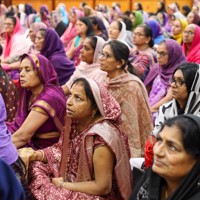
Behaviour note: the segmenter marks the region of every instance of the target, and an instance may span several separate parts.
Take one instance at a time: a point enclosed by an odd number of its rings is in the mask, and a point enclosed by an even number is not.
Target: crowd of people
[[[156,13],[149,13],[144,10],[141,3],[135,1],[133,11],[122,11],[119,3],[113,2],[112,7],[97,5],[94,9],[82,1],[79,8],[75,7],[67,9],[65,4],[61,3],[51,12],[45,4],[37,11],[29,4],[12,5],[8,7],[0,3],[0,162],[1,196],[3,200],[47,200],[51,199],[64,200],[86,199],[90,200],[167,200],[195,200],[200,199],[200,67],[200,2],[196,2],[191,8],[185,4],[182,8],[175,2],[168,5],[159,0]],[[139,170],[138,175],[135,170]]]

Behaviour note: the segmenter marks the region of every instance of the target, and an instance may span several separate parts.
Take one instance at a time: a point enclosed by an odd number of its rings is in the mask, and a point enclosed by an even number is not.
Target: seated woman
[[[188,24],[186,20],[182,19],[177,19],[173,22],[172,29],[172,39],[174,39],[181,45],[182,45],[183,33]]]
[[[30,26],[29,33],[29,37],[32,42],[32,46],[30,48],[29,53],[34,54],[35,54],[39,53],[36,48],[35,44],[36,36],[37,32],[41,29],[45,29],[47,28],[46,24],[45,24],[42,22],[34,22],[36,23],[32,23]]]
[[[108,35],[107,30],[101,18],[100,18],[96,16],[90,16],[89,18],[91,21],[93,25],[93,28],[95,35],[101,37],[105,40],[109,39],[108,38]]]
[[[83,41],[84,41],[86,37],[90,36],[94,36],[94,33],[92,23],[89,19],[88,17],[82,17],[78,19],[76,23],[76,27],[77,35],[69,45],[69,49],[66,52],[67,57],[75,62],[75,66],[79,66],[78,65],[80,62],[80,51],[82,48]]]
[[[187,15],[187,20],[188,24],[195,24],[199,26],[200,24],[200,16],[196,13],[195,13],[192,11],[188,13],[190,14]]]
[[[153,150],[154,154],[154,160],[153,165],[141,178],[139,182],[135,185],[134,190],[129,200],[148,200],[152,199],[159,200],[166,199],[181,200],[195,200],[200,199],[199,181],[200,179],[200,165],[199,161],[200,155],[200,117],[190,114],[182,115],[166,120],[158,136],[158,141],[155,145]]]
[[[9,132],[5,123],[7,117],[5,105],[1,93],[0,94],[0,140],[0,159],[10,166],[11,166],[15,173],[15,176],[20,180],[22,185],[26,191],[27,200],[31,196],[29,191],[27,182],[25,178],[24,168],[23,164],[21,160],[18,156],[18,152],[11,140],[11,133]],[[5,189],[5,184],[4,187],[1,187],[1,191],[0,194],[1,198],[5,196],[2,196],[3,189]],[[0,173],[0,183],[2,183],[2,171]],[[7,196],[7,198],[5,198],[5,200],[10,199],[15,199]],[[2,166],[1,165],[1,170],[2,170]],[[18,181],[17,181],[18,183],[20,182]],[[18,187],[17,184],[16,187]]]
[[[84,16],[83,12],[78,9],[74,8],[70,10],[69,15],[69,24],[67,28],[61,37],[62,38],[60,38],[65,48],[66,51],[68,48],[68,46],[71,42],[77,35],[76,27],[76,23],[78,19],[79,18]]]
[[[80,53],[81,55],[81,63],[77,66],[75,71],[71,77],[70,76],[70,80],[63,85],[62,88],[63,89],[65,94],[67,95],[69,94],[71,85],[74,81],[76,79],[80,77],[85,77],[93,79],[99,82],[100,83],[104,83],[105,79],[106,79],[107,73],[101,70],[100,69],[99,57],[100,53],[102,50],[105,43],[105,42],[102,37],[94,36],[92,37],[88,37],[84,40],[83,44],[83,48],[82,48]]]
[[[59,87],[56,73],[53,67],[49,61],[44,57],[38,54],[37,56],[32,54],[24,54],[20,66],[20,84],[19,89],[20,95],[18,108],[15,119],[12,123],[8,123],[8,128],[12,134],[12,141],[18,149],[24,146],[30,146],[36,149],[44,148],[53,144],[57,142],[60,136],[64,122],[64,118],[66,107],[66,99],[64,94],[61,88]]]
[[[6,121],[10,122],[14,120],[17,109],[18,95],[18,91],[13,82],[6,72],[5,72],[1,66],[0,67],[0,93],[3,97],[5,104],[7,113],[7,117]]]
[[[156,140],[159,131],[160,131],[161,127],[165,120],[178,115],[181,114],[188,114],[188,113],[196,115],[200,115],[199,107],[200,97],[199,99],[200,83],[200,68],[197,64],[193,63],[184,63],[177,67],[177,68],[174,72],[171,79],[170,80],[172,91],[172,96],[173,100],[167,103],[162,105],[159,109],[159,112],[155,122],[155,126],[153,132],[152,130],[152,135],[148,140],[147,145],[146,143],[145,158],[146,166],[148,167],[151,165],[152,161],[152,148]]]
[[[151,112],[155,114],[154,119],[156,115],[160,106],[164,103],[171,100],[171,96],[169,80],[171,78],[174,71],[178,66],[181,63],[186,61],[186,59],[182,51],[182,49],[180,45],[175,41],[171,39],[166,39],[166,40],[160,43],[157,48],[157,56],[158,64],[155,64],[151,69],[145,80],[144,84],[149,92],[149,100],[151,108]]]
[[[19,57],[25,53],[27,53],[31,45],[28,41],[23,34],[20,23],[17,17],[11,16],[7,16],[5,22],[6,41],[5,45],[3,49],[3,53],[1,61],[1,64],[4,69],[4,70],[8,71],[12,70],[12,72],[10,74],[11,78],[16,79],[20,78],[19,77],[19,73],[18,71],[20,63],[19,61]]]
[[[61,199],[65,200],[70,199],[89,199],[98,200],[109,199],[118,200],[127,199],[131,191],[131,174],[129,162],[129,158],[130,154],[126,136],[119,130],[120,115],[121,111],[119,105],[116,101],[103,86],[90,79],[79,78],[74,82],[70,90],[71,93],[67,101],[67,116],[72,119],[72,124],[71,129],[64,133],[64,138],[61,136],[59,143],[47,148],[42,151],[35,151],[29,150],[30,154],[30,161],[37,160],[44,162],[34,162],[30,166],[29,175],[31,192],[36,200]]]
[[[183,33],[183,43],[182,48],[183,46],[183,52],[185,53],[188,62],[194,62],[200,64],[200,27],[194,24],[189,24],[186,28],[184,32]]]
[[[156,60],[156,54],[154,50],[153,49],[154,44],[153,37],[153,33],[150,27],[149,27],[145,24],[143,25],[141,25],[136,28],[133,33],[133,43],[135,46],[132,50],[132,51],[136,50],[146,52],[151,58],[153,64]]]
[[[152,126],[150,108],[149,108],[147,92],[142,82],[139,78],[132,74],[134,70],[133,67],[128,60],[129,54],[129,48],[123,43],[117,40],[113,40],[105,44],[102,53],[100,57],[100,69],[106,72],[108,77],[105,84],[106,84],[109,91],[118,102],[120,105],[122,112],[122,122],[121,126],[123,131],[127,134],[129,140],[128,140],[131,152],[131,157],[141,157],[143,154],[143,149],[146,141],[148,137],[152,130]]]
[[[129,46],[126,41],[127,34],[126,31],[126,26],[124,22],[120,21],[113,21],[110,25],[108,31],[108,40],[117,40],[123,42],[125,44],[129,47]]]
[[[73,73],[75,69],[74,63],[68,59],[65,53],[64,47],[58,35],[53,29],[49,28],[45,29],[40,29],[37,34],[35,42],[36,48],[40,53],[40,54],[44,56],[50,61],[54,68],[57,74],[59,80],[59,84],[62,85],[67,82]]]

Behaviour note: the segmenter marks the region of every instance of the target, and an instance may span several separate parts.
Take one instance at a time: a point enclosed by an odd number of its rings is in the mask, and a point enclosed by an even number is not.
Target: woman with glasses
[[[151,108],[151,112],[154,113],[153,116],[153,121],[154,121],[157,114],[159,108],[162,104],[167,102],[167,101],[171,100],[170,88],[169,79],[171,78],[174,71],[178,66],[181,63],[186,61],[186,59],[182,51],[182,49],[180,45],[174,40],[170,39],[166,39],[166,40],[162,42],[158,45],[156,53],[157,53],[157,59],[158,63],[153,66],[150,70],[150,71],[145,80],[144,83],[149,93],[149,100]]]
[[[134,75],[134,68],[130,63],[128,59],[129,55],[129,48],[123,43],[117,40],[112,40],[105,44],[103,48],[102,53],[100,57],[100,69],[107,72],[107,77],[106,84],[109,91],[115,98],[121,106],[122,114],[122,122],[121,126],[123,131],[128,135],[128,139],[131,152],[131,157],[140,157],[143,155],[143,151],[144,145],[152,129],[151,117],[150,110],[148,102],[148,98],[146,90],[142,82],[138,77]]]
[[[173,99],[169,102],[164,104],[159,108],[159,112],[155,122],[155,126],[151,137],[146,144],[145,157],[146,163],[148,167],[152,162],[152,146],[153,146],[155,142],[161,127],[165,121],[166,120],[172,117],[182,114],[187,114],[200,115],[200,67],[198,64],[194,63],[184,63],[179,65],[179,66],[174,72],[172,76],[173,77],[169,79],[169,84],[171,85],[172,93],[172,97]]]
[[[145,24],[139,26],[134,30],[133,35],[133,43],[135,46],[136,47],[132,49],[135,50],[142,51],[144,52],[151,56],[152,62],[153,64],[156,60],[156,55],[154,50],[152,49],[154,45],[153,37],[153,33],[150,27],[149,27]]]
[[[200,27],[197,25],[193,24],[189,24],[186,28],[184,32],[183,33],[183,43],[182,48],[183,46],[183,52],[185,53],[188,62],[194,62],[200,64]]]

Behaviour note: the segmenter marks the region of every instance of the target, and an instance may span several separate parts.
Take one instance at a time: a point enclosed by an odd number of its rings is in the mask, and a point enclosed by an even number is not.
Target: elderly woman
[[[145,200],[156,199],[154,200],[169,199],[177,200],[184,199],[196,200],[200,199],[199,183],[200,177],[200,165],[199,161],[200,153],[200,117],[190,114],[182,115],[166,120],[160,132],[158,137],[158,141],[155,145],[153,150],[154,154],[154,160],[153,165],[140,180],[135,187],[132,195],[131,196],[130,200]]]
[[[82,17],[77,20],[76,25],[77,35],[69,45],[69,49],[66,52],[66,54],[71,61],[72,59],[75,63],[75,66],[77,66],[80,62],[81,61],[80,56],[80,51],[82,48],[83,41],[84,41],[86,37],[90,36],[94,36],[94,32],[93,28],[92,23],[89,19],[88,17]]]
[[[199,104],[200,98],[199,100],[200,76],[200,70],[198,65],[194,63],[183,63],[175,70],[171,79],[170,80],[172,91],[172,96],[173,100],[167,103],[162,105],[159,109],[159,112],[155,122],[155,126],[153,131],[152,133],[152,137],[150,137],[146,145],[145,158],[146,164],[147,166],[151,165],[152,161],[152,147],[154,144],[159,131],[162,125],[166,119],[176,116],[180,114],[188,114],[188,113],[196,115],[200,115],[199,108]]]
[[[53,67],[49,61],[44,57],[38,54],[37,56],[32,54],[25,54],[22,58],[20,66],[20,84],[19,89],[20,93],[18,108],[15,119],[12,123],[7,123],[8,127],[12,134],[12,141],[18,149],[19,148],[25,146],[30,146],[36,149],[44,148],[53,144],[57,142],[60,136],[61,132],[63,128],[64,120],[64,116],[66,108],[66,99],[64,94],[61,88],[59,87],[56,73]]]
[[[99,56],[105,42],[102,37],[94,36],[92,37],[88,37],[84,40],[83,47],[81,50],[80,55],[81,53],[81,63],[77,66],[75,71],[73,75],[71,76],[69,81],[62,86],[62,88],[64,91],[66,95],[68,95],[70,91],[71,84],[72,84],[74,80],[80,77],[84,77],[91,78],[101,83],[104,83],[107,73],[101,70],[100,69]]]
[[[183,34],[183,43],[182,48],[183,46],[183,52],[185,53],[188,62],[194,62],[200,64],[200,27],[194,24],[189,24],[186,28]]]
[[[30,181],[30,187],[35,199],[39,200],[42,199],[61,199],[65,200],[69,199],[73,200],[78,199],[90,199],[94,200],[115,199],[127,199],[131,191],[131,178],[129,160],[130,153],[127,144],[127,139],[123,133],[119,130],[119,119],[121,111],[119,105],[116,101],[103,86],[90,79],[79,78],[74,82],[70,90],[70,95],[67,101],[67,116],[72,119],[72,123],[71,130],[68,129],[61,138],[59,143],[43,150],[42,152],[29,150],[30,154],[30,161],[38,160],[43,162],[34,162],[30,167],[30,171],[29,175]]]
[[[57,33],[53,29],[49,28],[45,29],[40,29],[37,34],[36,36],[36,40],[35,42],[36,48],[40,53],[42,55],[46,57],[50,61],[54,68],[57,74],[59,80],[59,84],[62,85],[68,81],[70,77],[73,73],[75,69],[74,63],[68,59],[65,53],[64,47]]]
[[[108,80],[107,78],[106,83],[107,87],[110,92],[116,99],[120,105],[122,110],[122,122],[121,126],[123,131],[128,135],[130,150],[131,148],[131,157],[141,157],[143,154],[143,149],[145,142],[152,130],[151,116],[146,89],[140,79],[131,73],[135,73],[133,67],[128,60],[129,54],[129,50],[127,46],[123,43],[117,40],[113,40],[105,44],[100,59],[101,70],[107,72]]]
[[[180,45],[182,44],[183,34],[184,31],[188,24],[186,20],[182,19],[177,19],[173,22],[172,29],[172,38],[174,38]]]
[[[191,11],[187,16],[187,20],[188,24],[195,24],[199,26],[200,24],[200,16],[198,14]]]
[[[171,100],[171,96],[169,93],[170,88],[169,79],[171,78],[174,71],[178,66],[178,65],[186,60],[181,47],[176,41],[170,39],[166,39],[166,40],[158,45],[157,50],[157,56],[158,64],[155,64],[151,69],[144,83],[146,87],[149,92],[149,100],[152,112],[157,112],[160,106],[170,100]]]
[[[45,24],[42,22],[37,22],[33,23],[30,25],[29,34],[30,39],[32,42],[33,43],[31,47],[30,48],[29,53],[35,54],[39,53],[36,48],[35,44],[36,36],[37,32],[41,29],[45,29],[47,28],[46,24]]]

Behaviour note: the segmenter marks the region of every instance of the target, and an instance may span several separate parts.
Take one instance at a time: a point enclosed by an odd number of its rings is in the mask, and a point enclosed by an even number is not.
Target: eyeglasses
[[[193,35],[194,33],[195,32],[189,31],[183,31],[183,34]]]
[[[138,32],[133,32],[133,36],[139,37],[144,36],[146,35]]]
[[[100,52],[99,59],[106,60],[109,58],[113,57],[113,56],[106,53]]]
[[[9,26],[14,25],[13,23],[4,23],[5,26]]]
[[[175,83],[176,88],[177,87],[181,87],[184,83],[185,85],[185,81],[181,80],[175,80],[173,77],[169,79],[170,86],[172,83]]]
[[[162,52],[156,51],[156,54],[159,55],[161,56],[159,57],[163,57],[167,55],[169,54],[167,52],[163,52],[162,50]]]

